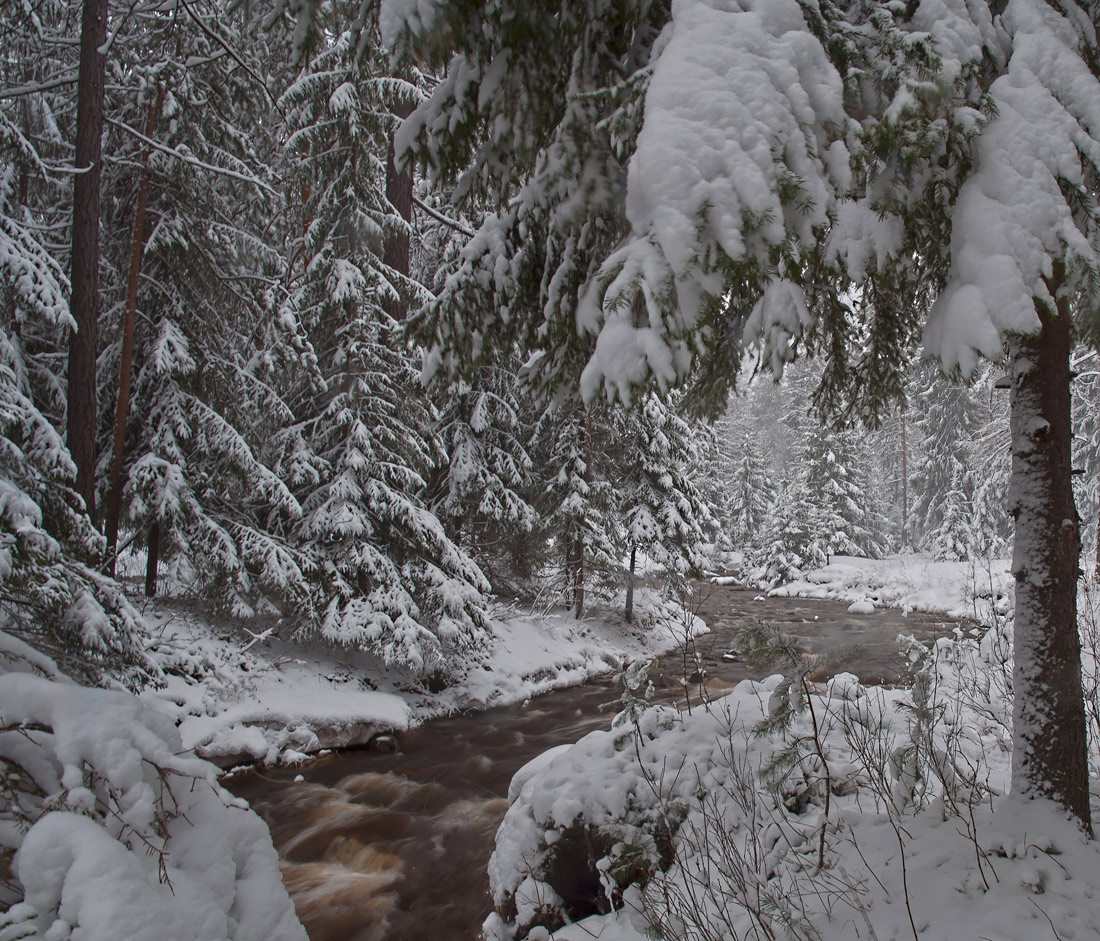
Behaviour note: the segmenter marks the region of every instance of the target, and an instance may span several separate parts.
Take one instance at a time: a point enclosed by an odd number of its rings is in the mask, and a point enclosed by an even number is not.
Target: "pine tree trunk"
[[[386,196],[391,205],[405,222],[412,222],[413,182],[411,173],[407,170],[399,173],[396,168],[394,142],[391,134],[387,152]],[[387,239],[384,246],[383,264],[406,276],[410,273],[410,238],[408,234],[395,234]],[[406,305],[388,300],[383,300],[383,310],[396,320],[403,320],[407,314]],[[403,119],[412,113],[415,105],[411,102],[403,102],[394,107],[393,115]]]
[[[628,623],[633,623],[633,609],[635,585],[636,555],[636,546],[632,544],[630,559],[625,612],[625,618]]]
[[[77,124],[74,167],[79,171],[75,176],[72,233],[71,290],[71,313],[76,326],[69,338],[67,425],[68,446],[77,468],[76,490],[84,499],[89,516],[95,516],[95,436],[97,420],[96,393],[99,240],[101,169],[101,147],[104,101],[104,57],[99,50],[106,43],[108,0],[84,0],[81,30],[77,101]]]
[[[1008,342],[1011,389],[1012,473],[1008,505],[1016,521],[1013,566],[1015,594],[1013,750],[1012,791],[1020,798],[1050,798],[1066,808],[1091,832],[1080,648],[1076,614],[1076,598],[1080,546],[1079,523],[1071,486],[1070,353],[1070,318],[1067,300],[1059,299],[1056,312],[1036,305],[1043,326],[1040,335],[1011,337]],[[1058,271],[1051,289],[1054,295],[1062,279]]]
[[[147,146],[143,152],[132,235],[123,324],[123,338],[120,362],[119,389],[116,409],[110,479],[106,510],[105,531],[107,546],[109,574],[114,575],[116,567],[116,550],[121,508],[122,474],[125,446],[125,433],[129,407],[137,294],[143,252],[146,205],[149,183],[148,159],[150,150]],[[145,136],[151,139],[157,117],[163,104],[164,91],[160,87],[147,115]]]
[[[145,595],[150,598],[156,596],[159,559],[159,524],[155,522],[149,531],[147,565],[145,583]]]

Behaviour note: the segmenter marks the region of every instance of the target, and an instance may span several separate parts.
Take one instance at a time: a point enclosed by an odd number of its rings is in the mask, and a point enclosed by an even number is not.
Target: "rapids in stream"
[[[435,720],[397,737],[397,751],[358,750],[329,754],[299,768],[241,774],[225,782],[233,792],[247,799],[269,824],[282,861],[283,879],[312,941],[476,941],[485,916],[492,910],[486,868],[496,830],[506,810],[508,784],[519,767],[551,747],[575,741],[591,730],[609,727],[613,713],[600,708],[620,697],[612,677],[599,677],[583,685],[549,693],[525,703]],[[959,623],[941,616],[882,609],[871,615],[848,615],[846,602],[782,598],[759,599],[755,593],[732,587],[707,585],[695,600],[712,632],[661,659],[653,676],[660,700],[699,709],[704,698],[718,698],[740,680],[764,675],[742,663],[722,659],[740,628],[764,618],[797,639],[808,653],[824,653],[857,643],[864,645],[858,656],[833,670],[857,673],[864,683],[899,683],[906,678],[895,635],[911,634],[926,643],[953,631]]]

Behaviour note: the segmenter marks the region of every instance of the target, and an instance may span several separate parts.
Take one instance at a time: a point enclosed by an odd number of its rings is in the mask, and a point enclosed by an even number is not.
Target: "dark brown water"
[[[582,686],[546,694],[525,704],[439,719],[399,736],[397,752],[351,751],[323,757],[299,769],[241,775],[227,782],[232,791],[248,799],[269,824],[283,863],[283,878],[312,941],[474,941],[491,907],[485,870],[497,827],[504,814],[509,780],[523,764],[550,748],[609,725],[612,713],[599,709],[620,694],[610,678],[597,678]],[[724,586],[700,586],[695,601],[713,632],[661,660],[655,675],[660,698],[686,708],[721,695],[742,679],[760,677],[745,665],[722,659],[738,629],[763,617],[798,639],[807,652],[820,654],[862,642],[863,652],[835,670],[855,672],[867,683],[894,683],[905,680],[895,636],[907,632],[926,642],[950,632],[957,623],[938,616],[882,610],[872,615],[848,615],[846,603],[797,599],[755,600],[755,593]]]

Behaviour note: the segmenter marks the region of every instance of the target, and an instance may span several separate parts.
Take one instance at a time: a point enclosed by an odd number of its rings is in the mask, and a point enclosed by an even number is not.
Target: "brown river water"
[[[491,907],[486,866],[497,828],[507,808],[506,794],[511,777],[522,765],[551,747],[575,741],[591,730],[609,727],[612,713],[599,708],[619,698],[612,678],[601,676],[581,686],[545,694],[527,703],[438,719],[397,737],[397,751],[355,750],[325,756],[296,769],[246,773],[225,781],[230,790],[247,799],[269,824],[282,861],[283,878],[312,941],[475,941]],[[694,641],[694,649],[673,652],[660,661],[654,675],[660,699],[697,709],[704,698],[717,698],[742,679],[764,675],[742,663],[722,660],[739,628],[763,618],[795,637],[808,653],[824,653],[857,643],[864,645],[857,657],[834,670],[854,672],[866,683],[899,683],[906,679],[896,640],[897,633],[909,633],[925,643],[951,632],[958,623],[940,616],[883,609],[871,615],[850,615],[844,602],[779,598],[756,600],[756,593],[729,586],[701,586],[695,602],[712,632]]]

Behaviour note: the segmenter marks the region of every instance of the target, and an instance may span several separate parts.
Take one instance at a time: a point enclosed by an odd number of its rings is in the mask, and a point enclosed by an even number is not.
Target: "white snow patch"
[[[1010,609],[1013,595],[1013,581],[1008,560],[937,561],[923,554],[905,553],[877,560],[845,556],[833,556],[830,564],[806,573],[802,578],[773,589],[770,595],[785,597],[825,598],[855,602],[870,601],[876,605],[927,612],[944,613],[951,617],[966,618],[987,622],[993,613],[1004,614]]]

